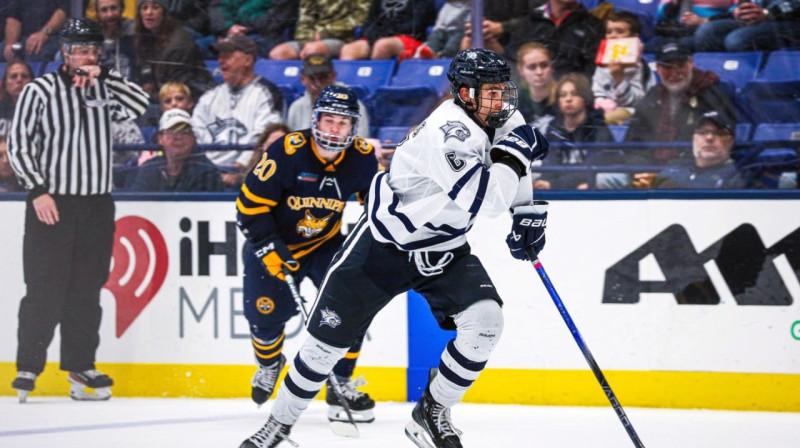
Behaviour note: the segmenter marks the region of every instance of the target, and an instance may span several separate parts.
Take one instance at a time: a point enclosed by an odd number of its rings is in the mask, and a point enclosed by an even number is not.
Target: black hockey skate
[[[35,385],[35,381],[37,377],[37,374],[25,371],[19,371],[17,376],[12,383],[12,388],[16,390],[18,395],[19,403],[25,403],[30,392],[34,391]]]
[[[292,426],[281,424],[271,416],[261,429],[241,444],[239,448],[272,448],[278,446],[281,442],[285,441],[296,448],[300,445],[288,438]]]
[[[460,437],[461,432],[453,426],[450,415],[450,409],[440,404],[433,399],[427,387],[424,393],[412,412],[412,418],[407,424],[405,430],[406,435],[420,448],[462,448]]]
[[[110,399],[111,395],[110,387],[113,386],[113,380],[107,375],[93,369],[77,372],[70,372],[68,379],[71,385],[70,392],[70,397],[75,400],[82,401],[102,401]]]
[[[351,382],[340,381],[339,386],[343,397],[349,406],[353,419],[354,423],[371,423],[375,419],[373,410],[375,406],[375,401],[370,398],[368,394],[355,389],[368,383],[360,376]],[[345,422],[349,422],[347,413],[338,401],[329,379],[327,383],[326,394],[326,401],[329,406],[328,415],[328,420],[332,422],[338,421]]]
[[[267,401],[272,394],[280,374],[286,362],[285,355],[281,354],[278,362],[270,366],[259,366],[252,379],[251,384],[252,388],[251,395],[252,399],[259,407]]]

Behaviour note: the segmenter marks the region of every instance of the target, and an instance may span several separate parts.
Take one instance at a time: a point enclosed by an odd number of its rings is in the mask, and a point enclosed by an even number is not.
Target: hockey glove
[[[506,240],[512,256],[517,259],[524,260],[530,260],[529,250],[536,256],[542,250],[545,244],[545,231],[547,219],[547,213],[548,201],[534,201],[533,205],[516,207],[514,210],[512,229]]]
[[[508,165],[515,170],[520,178],[526,175],[531,165],[532,161],[543,159],[547,154],[549,150],[549,144],[539,131],[528,125],[521,125],[514,129],[495,145],[492,149],[490,155],[493,163],[503,163]]]
[[[273,236],[255,244],[254,254],[260,259],[266,270],[270,275],[274,276],[285,282],[284,268],[291,272],[296,272],[299,268],[299,262],[295,260],[291,252],[279,236]]]

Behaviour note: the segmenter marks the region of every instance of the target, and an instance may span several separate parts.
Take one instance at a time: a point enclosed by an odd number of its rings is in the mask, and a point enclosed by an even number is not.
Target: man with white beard
[[[656,71],[662,82],[651,88],[637,104],[625,140],[629,142],[690,142],[699,117],[707,112],[715,110],[730,116],[735,116],[735,110],[732,101],[720,84],[720,79],[714,72],[697,69],[694,65],[691,53],[675,42],[666,42],[656,52]],[[673,148],[657,148],[644,151],[636,149],[631,151],[626,160],[633,164],[672,164],[684,161],[691,161],[692,154],[688,147],[683,151]]]

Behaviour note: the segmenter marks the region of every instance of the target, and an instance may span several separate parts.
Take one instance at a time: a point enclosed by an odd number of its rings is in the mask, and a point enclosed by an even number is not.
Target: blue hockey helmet
[[[333,84],[325,87],[321,92],[314,105],[314,113],[312,121],[312,134],[316,142],[326,150],[338,152],[343,150],[352,144],[356,134],[358,120],[360,117],[360,110],[358,100],[356,94],[349,88],[345,86]],[[341,136],[320,131],[318,124],[323,113],[346,116],[351,118],[351,130],[347,136]]]
[[[489,113],[485,121],[486,125],[493,128],[498,128],[506,122],[517,108],[518,89],[511,79],[510,67],[503,58],[491,50],[483,49],[466,49],[456,54],[449,67],[447,75],[450,85],[450,90],[456,103],[474,116],[480,106],[481,97],[475,97],[483,84],[504,84],[503,91],[503,106],[501,110]],[[461,87],[469,88],[469,98],[475,101],[474,105],[471,101],[464,101],[460,94]]]

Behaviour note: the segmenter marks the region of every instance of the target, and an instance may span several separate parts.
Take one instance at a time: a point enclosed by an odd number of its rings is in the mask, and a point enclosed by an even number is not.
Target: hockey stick
[[[595,360],[562,301],[555,289],[542,264],[532,249],[528,249],[527,252],[535,269],[539,275],[544,285],[567,326],[589,365],[596,378],[606,395],[606,396],[633,443],[638,448],[644,448],[643,444],[639,438],[630,421],[607,381],[599,366]]]
[[[328,379],[334,392],[337,400],[344,410],[347,416],[349,423],[334,421],[330,422],[332,432],[339,436],[355,438],[361,435],[353,417],[352,412],[344,396],[340,386],[333,372],[329,372]],[[299,290],[293,276],[289,272],[285,267],[283,270],[287,284],[295,301],[301,309],[304,324],[307,325],[309,318],[309,314],[305,306],[306,302],[304,298],[300,295]]]

